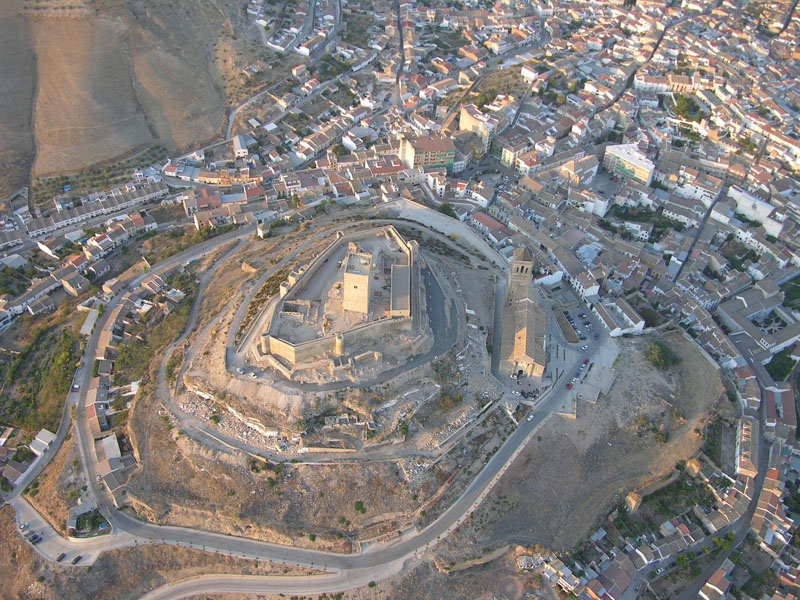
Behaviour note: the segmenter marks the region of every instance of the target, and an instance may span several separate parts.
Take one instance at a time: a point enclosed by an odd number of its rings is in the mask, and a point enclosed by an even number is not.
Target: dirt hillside
[[[150,143],[159,143],[172,150],[214,138],[222,132],[226,107],[220,91],[234,72],[221,68],[215,59],[217,46],[236,40],[244,28],[242,4],[235,0],[185,0],[176,4],[159,0],[125,0],[121,2],[87,1],[80,11],[57,10],[46,3],[33,5],[15,0],[0,3],[0,66],[3,72],[0,94],[0,195],[26,183],[32,167],[34,176],[73,171],[98,162],[107,161]]]
[[[0,167],[0,195],[4,191],[13,191],[22,185],[34,153],[32,130],[32,108],[36,79],[36,57],[29,40],[29,28],[26,20],[3,8],[5,2],[0,7],[0,83]]]
[[[597,404],[579,401],[577,420],[554,417],[546,422],[474,515],[469,526],[460,528],[454,541],[447,544],[445,555],[458,556],[461,548],[496,547],[504,543],[537,543],[553,549],[570,548],[589,532],[598,517],[627,492],[648,484],[673,471],[677,462],[695,456],[702,441],[695,431],[701,429],[706,415],[725,392],[716,370],[689,341],[676,332],[661,337],[682,359],[679,365],[666,371],[659,371],[646,360],[646,351],[655,338],[643,337],[619,341],[621,352],[615,364],[617,378],[608,395],[602,395]]]

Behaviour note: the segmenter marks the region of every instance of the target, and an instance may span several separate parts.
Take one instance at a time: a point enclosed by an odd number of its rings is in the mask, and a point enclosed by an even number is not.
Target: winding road
[[[72,395],[65,407],[65,419],[68,424],[70,407],[77,403],[76,430],[79,453],[91,494],[97,501],[101,511],[113,526],[113,534],[87,542],[64,539],[43,522],[36,522],[37,531],[42,529],[44,540],[36,549],[51,561],[61,552],[89,551],[85,564],[91,564],[102,551],[126,546],[156,543],[188,547],[282,564],[303,566],[328,571],[329,575],[293,578],[220,576],[186,580],[154,590],[145,598],[183,598],[198,592],[217,593],[236,591],[283,593],[308,593],[339,591],[393,576],[453,531],[467,519],[513,462],[536,430],[564,400],[567,393],[563,386],[553,386],[540,399],[530,419],[522,421],[453,504],[439,517],[422,530],[408,530],[390,542],[371,546],[361,553],[339,554],[267,543],[255,540],[180,527],[156,525],[142,522],[114,509],[108,492],[96,483],[96,467],[91,449],[92,442],[82,403],[91,375],[90,369],[82,369],[78,378],[82,392]],[[232,241],[239,242],[227,255],[239,248],[243,240],[255,232],[252,226],[215,238],[164,261],[132,281],[131,290],[152,273],[161,273],[194,258],[209,255]],[[94,356],[101,331],[113,309],[122,300],[120,295],[111,300],[87,343],[85,356]],[[29,515],[27,502],[19,496],[20,486],[10,499],[19,514]],[[301,244],[287,256],[288,261],[307,246]],[[599,349],[599,344],[592,344],[589,357]],[[201,291],[210,277],[210,272],[201,282]],[[574,369],[578,368],[581,360],[575,359]],[[200,299],[198,295],[193,315]]]

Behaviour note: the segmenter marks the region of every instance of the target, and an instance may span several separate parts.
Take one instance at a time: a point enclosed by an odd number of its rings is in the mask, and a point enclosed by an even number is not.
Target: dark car
[[[56,562],[61,562],[65,557],[65,553],[60,553],[56,558]]]
[[[71,564],[75,565],[76,564],[80,561],[82,557],[81,555],[77,555],[72,559]]]
[[[572,387],[572,383],[567,383],[566,386],[567,389],[570,390],[571,390],[573,386]]]
[[[599,340],[599,333],[595,333],[593,337],[593,339],[597,340],[598,338]]]

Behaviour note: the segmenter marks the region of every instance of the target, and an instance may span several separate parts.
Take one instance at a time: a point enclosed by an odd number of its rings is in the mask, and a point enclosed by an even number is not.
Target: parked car
[[[535,415],[532,413],[528,415],[527,420],[528,421],[532,421]]]
[[[593,337],[593,339],[597,340],[598,338],[599,340],[599,333],[595,333]]]
[[[72,391],[74,392],[78,392],[80,388],[80,385],[78,384],[74,384],[72,387]]]
[[[588,349],[588,346],[587,345],[583,345],[582,347],[581,345],[581,350],[584,351]]]
[[[516,396],[520,396],[522,394],[518,391],[513,389],[512,394]]]
[[[82,557],[81,555],[77,555],[72,559],[71,564],[75,565],[76,564],[80,561]]]
[[[19,528],[20,531],[24,531],[28,528],[29,524],[28,522],[25,522],[21,524]]]
[[[240,375],[244,373],[244,370],[240,367],[239,366],[236,370],[239,375],[240,373]]]
[[[61,562],[65,557],[65,553],[60,553],[56,558],[56,562]]]
[[[566,386],[567,389],[570,390],[572,389],[573,385],[572,383],[568,383]]]

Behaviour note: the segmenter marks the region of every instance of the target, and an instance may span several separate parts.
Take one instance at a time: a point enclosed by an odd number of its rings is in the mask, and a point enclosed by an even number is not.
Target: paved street
[[[96,485],[96,468],[91,451],[91,439],[81,401],[78,409],[76,431],[79,453],[88,481],[90,494],[97,499],[101,511],[113,526],[113,534],[83,542],[64,540],[45,524],[37,521],[35,527],[42,530],[44,540],[36,549],[52,561],[59,552],[86,552],[85,564],[90,564],[101,551],[123,546],[144,543],[159,543],[186,546],[229,554],[343,572],[335,579],[315,580],[318,591],[344,589],[373,579],[387,577],[397,572],[405,561],[430,548],[460,525],[483,500],[496,482],[508,468],[536,430],[565,399],[567,389],[556,386],[541,396],[530,420],[524,420],[497,451],[460,497],[435,521],[421,531],[408,531],[391,543],[359,554],[344,555],[290,547],[192,529],[144,523],[114,509],[105,491]],[[134,281],[132,287],[153,273],[161,272],[188,260],[213,252],[230,241],[243,239],[253,233],[253,228],[249,227],[213,239],[168,259]],[[69,418],[69,406],[82,399],[91,375],[89,369],[83,369],[78,378],[82,391],[69,400],[65,409],[65,420]],[[285,582],[278,584],[273,579],[262,578],[248,581],[263,591],[288,589]],[[93,356],[105,321],[102,317],[87,343],[85,356]],[[20,519],[23,514],[29,523],[37,518],[25,508],[26,501],[18,497],[14,503]],[[154,597],[184,597],[191,584],[186,587]],[[216,577],[215,589],[222,591],[230,581]],[[105,312],[106,318],[122,297],[118,296],[109,303]],[[570,368],[577,369],[581,362],[577,358]],[[430,285],[429,289],[433,295],[438,286]],[[20,487],[12,496],[19,496]],[[363,579],[367,570],[370,579]],[[211,592],[207,585],[203,591]]]

